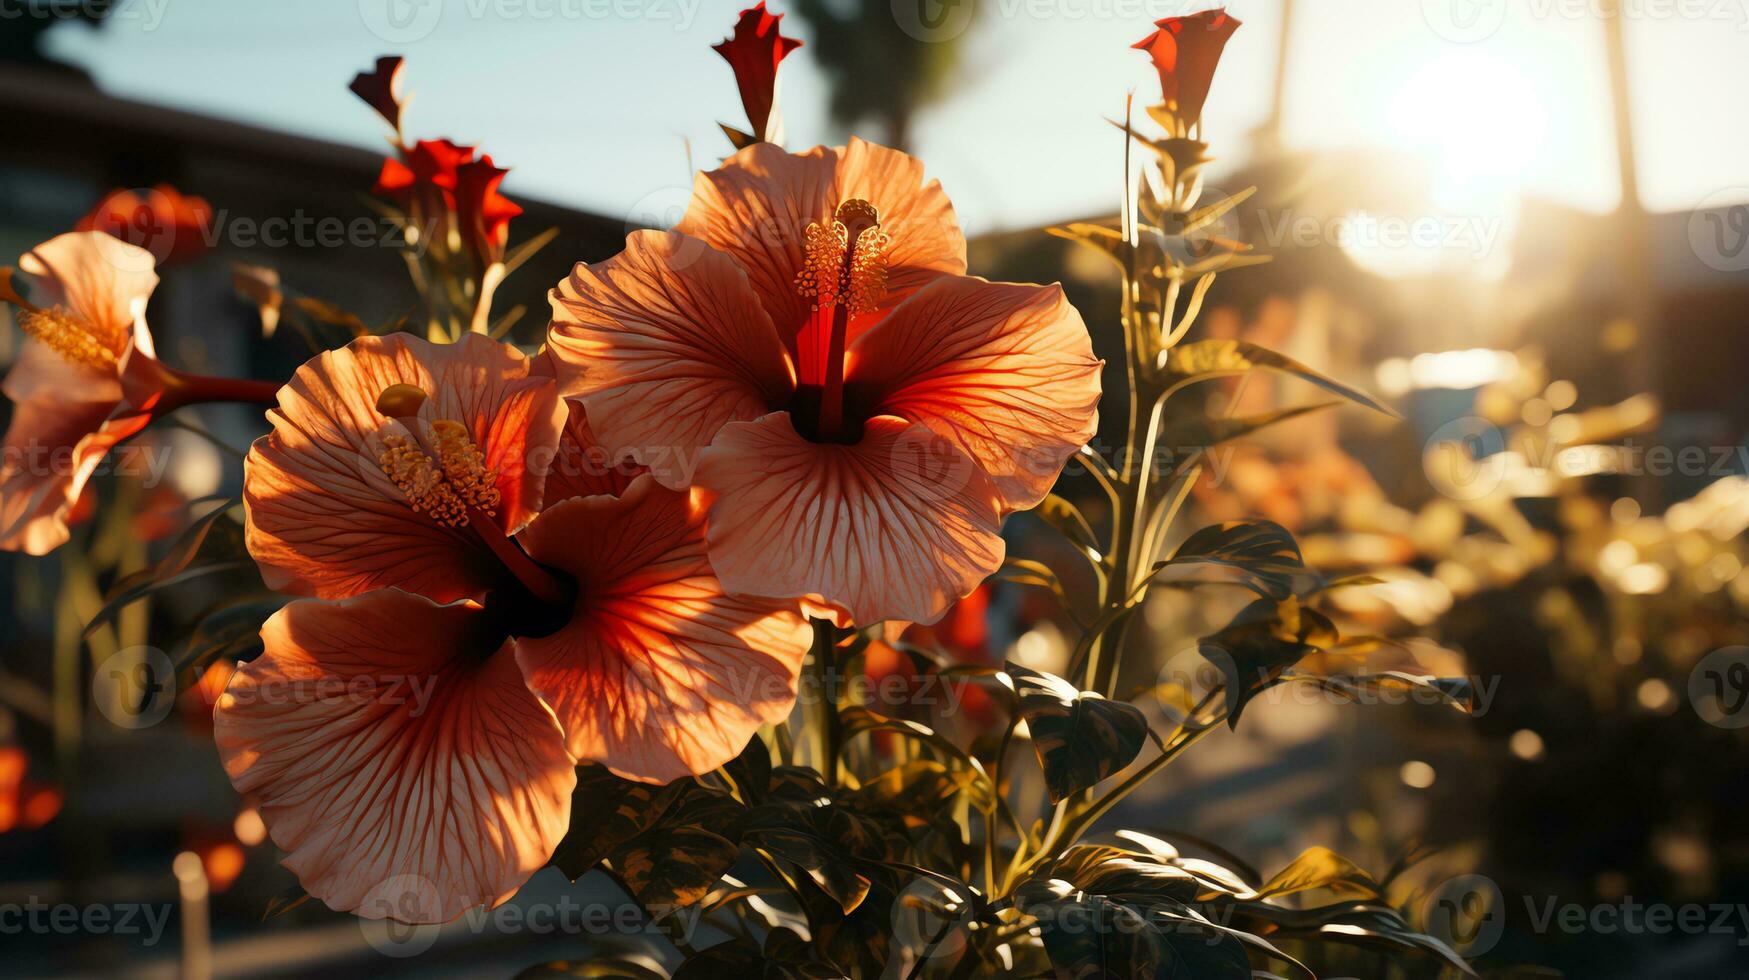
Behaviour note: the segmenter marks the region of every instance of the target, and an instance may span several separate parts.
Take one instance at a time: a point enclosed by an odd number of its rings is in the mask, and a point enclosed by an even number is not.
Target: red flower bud
[[[778,27],[783,15],[768,13],[762,0],[753,7],[741,11],[733,35],[713,47],[731,66],[755,137],[762,140],[769,139],[775,96],[777,66],[788,54],[803,44],[800,40],[782,36]]]
[[[461,165],[456,172],[456,196],[458,221],[463,236],[483,263],[488,265],[501,260],[508,237],[508,222],[522,213],[523,209],[500,194],[498,188],[508,170],[494,165],[490,155],[484,155],[478,160]]]
[[[401,71],[405,62],[400,56],[386,56],[378,58],[374,70],[356,74],[348,88],[387,121],[398,135],[401,128],[402,97],[401,92]]]
[[[1241,23],[1223,10],[1205,11],[1185,17],[1169,17],[1156,22],[1157,30],[1132,46],[1149,54],[1160,76],[1163,102],[1186,127],[1199,120],[1220,58],[1225,44]]]

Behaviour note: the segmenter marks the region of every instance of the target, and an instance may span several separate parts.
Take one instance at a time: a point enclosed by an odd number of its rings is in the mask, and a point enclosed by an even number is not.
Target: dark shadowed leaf
[[[552,864],[574,881],[591,870],[615,848],[639,835],[654,824],[687,784],[682,782],[659,786],[622,779],[600,765],[586,764],[577,768],[577,784],[573,794],[571,825],[554,853]]]
[[[1245,705],[1256,695],[1279,682],[1286,671],[1311,652],[1334,644],[1339,639],[1334,626],[1325,615],[1302,605],[1292,596],[1278,602],[1263,598],[1246,606],[1224,629],[1201,639],[1198,651],[1224,674],[1230,726],[1235,727]]]
[[[850,866],[848,852],[820,832],[826,820],[823,808],[779,803],[758,806],[748,813],[743,826],[743,841],[777,858],[802,869],[815,884],[838,904],[844,913],[852,912],[867,895],[871,881]]]
[[[1076,889],[1061,881],[1033,882],[1024,885],[1017,893],[1017,907],[1037,919],[1042,938],[1057,977],[1081,980],[1104,980],[1108,978],[1170,978],[1184,974],[1174,971],[1173,954],[1158,931],[1136,908]]]
[[[1156,565],[1157,570],[1172,566],[1216,565],[1235,569],[1243,575],[1248,585],[1261,595],[1279,600],[1293,595],[1296,576],[1309,574],[1292,533],[1270,521],[1237,521],[1208,526],[1197,531],[1184,541],[1169,560]]]
[[[1134,760],[1150,733],[1142,712],[1131,704],[1106,699],[1093,692],[1082,692],[1061,678],[1007,662],[1003,668],[1013,683],[1018,697],[1018,712],[1027,724],[1053,802],[1057,802],[1108,777]]]
[[[723,766],[725,772],[734,783],[741,799],[748,805],[755,805],[763,801],[769,790],[772,773],[772,763],[769,750],[762,739],[755,735],[737,758]]]
[[[680,798],[662,814],[661,819],[630,840],[614,848],[608,859],[640,904],[657,920],[701,900],[733,864],[740,852],[741,827],[746,809],[727,794],[683,781]]]
[[[190,681],[213,662],[240,658],[260,649],[260,630],[265,621],[287,603],[285,596],[271,595],[250,595],[224,604],[202,617],[175,660],[179,681]]]

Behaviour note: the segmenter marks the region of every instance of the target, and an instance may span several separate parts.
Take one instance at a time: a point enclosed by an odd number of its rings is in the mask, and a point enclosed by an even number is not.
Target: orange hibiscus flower
[[[698,179],[687,213],[675,232],[637,231],[619,256],[595,265],[581,265],[553,291],[549,343],[565,393],[582,398],[596,431],[610,444],[625,447],[667,487],[698,486],[713,501],[709,525],[710,562],[731,593],[825,599],[864,624],[888,618],[929,623],[1001,564],[1000,519],[1043,498],[1069,457],[1095,430],[1099,369],[1084,324],[1056,286],[995,283],[965,275],[965,244],[947,197],[908,155],[854,139],[846,146],[790,154],[768,143],[750,146]]]
[[[660,782],[711,770],[735,757],[760,725],[787,718],[812,630],[794,608],[724,595],[706,559],[702,514],[687,496],[623,468],[571,471],[552,460],[600,460],[578,406],[560,404],[553,380],[511,348],[475,335],[448,346],[399,335],[364,339],[309,361],[284,389],[271,433],[257,442],[246,469],[247,540],[270,582],[340,602],[296,601],[267,623],[262,657],[239,668],[215,712],[215,735],[237,790],[260,799],[263,819],[307,890],[339,909],[418,922],[450,920],[469,906],[501,902],[548,859],[567,826],[576,761],[599,761],[626,778]]]
[[[393,585],[441,602],[478,597],[503,582],[506,571],[492,553],[498,539],[526,525],[541,508],[545,465],[555,453],[564,416],[551,379],[531,373],[529,361],[513,348],[474,334],[454,344],[434,344],[406,334],[362,338],[306,362],[280,392],[278,407],[268,412],[272,430],[256,441],[245,464],[246,543],[270,588],[299,595],[341,599]],[[388,415],[379,410],[379,398],[398,385],[414,402]]]

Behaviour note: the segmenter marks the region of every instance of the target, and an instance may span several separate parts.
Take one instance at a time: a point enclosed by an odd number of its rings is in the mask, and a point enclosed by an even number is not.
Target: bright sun
[[[1428,173],[1428,214],[1417,218],[1441,226],[1420,241],[1385,247],[1359,241],[1347,249],[1358,263],[1381,275],[1398,276],[1451,270],[1455,262],[1482,278],[1495,278],[1505,273],[1520,199],[1545,148],[1547,117],[1536,86],[1529,84],[1515,65],[1479,54],[1445,56],[1418,69],[1390,100],[1385,117],[1386,138],[1394,147],[1424,160]],[[1469,242],[1472,246],[1454,250],[1452,242]]]

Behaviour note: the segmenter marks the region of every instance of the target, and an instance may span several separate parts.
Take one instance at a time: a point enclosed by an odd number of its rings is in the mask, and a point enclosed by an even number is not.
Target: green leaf
[[[158,568],[144,569],[117,581],[111,589],[108,599],[87,625],[83,635],[87,639],[99,630],[123,608],[157,593],[195,579],[219,573],[254,569],[253,561],[241,559],[190,568],[165,577],[158,577]]]
[[[1114,774],[1135,759],[1150,732],[1142,711],[1127,703],[1108,700],[1093,692],[1081,692],[1064,679],[1007,662],[1003,667],[1018,695],[1018,713],[1027,723],[1053,804]]]
[[[622,779],[598,764],[586,764],[577,768],[577,784],[573,794],[570,827],[555,850],[551,863],[573,881],[592,870],[617,847],[641,834],[651,827],[687,785],[684,781],[662,786]]]
[[[1087,222],[1075,222],[1067,225],[1048,228],[1047,232],[1053,236],[1080,243],[1105,255],[1118,264],[1120,268],[1127,268],[1131,247],[1119,229]]]
[[[1171,566],[1209,564],[1233,568],[1242,573],[1250,587],[1263,596],[1280,601],[1293,595],[1295,578],[1308,573],[1296,540],[1284,527],[1269,521],[1236,521],[1201,528],[1182,543],[1171,558],[1155,565],[1156,572]]]
[[[1032,512],[1047,524],[1061,533],[1080,549],[1098,554],[1099,542],[1088,521],[1074,505],[1067,500],[1053,493],[1046,496]]]
[[[739,855],[742,824],[746,809],[726,794],[683,781],[683,792],[655,824],[612,850],[608,860],[641,905],[657,920],[703,899],[715,883],[728,871]]]
[[[1272,370],[1297,376],[1335,394],[1395,418],[1400,416],[1392,409],[1363,392],[1329,378],[1284,355],[1245,341],[1226,339],[1207,339],[1175,345],[1166,355],[1165,370],[1169,376],[1185,383],[1239,374],[1254,369]]]
[[[1011,582],[1015,584],[1047,589],[1067,608],[1069,603],[1065,589],[1055,571],[1040,562],[1009,557],[1005,559],[997,571],[990,576],[990,580]]]
[[[980,762],[952,741],[923,724],[907,720],[883,717],[859,705],[840,709],[839,718],[846,741],[852,736],[872,731],[891,731],[926,743],[963,764],[986,786],[991,786],[988,773]],[[993,788],[986,796],[980,795],[980,799],[994,799]]]
[[[762,802],[769,791],[772,774],[772,762],[769,750],[762,739],[756,734],[750,740],[739,756],[722,767],[725,773],[733,782],[742,801],[749,806]]]
[[[1321,613],[1303,606],[1291,595],[1283,600],[1260,599],[1243,608],[1225,628],[1200,640],[1198,648],[1203,657],[1220,669],[1225,677],[1229,727],[1236,727],[1242,710],[1253,697],[1279,682],[1285,672],[1308,654],[1338,642],[1335,626]]]
[[[847,914],[855,910],[869,893],[870,880],[851,867],[839,849],[816,829],[822,808],[775,804],[769,804],[753,809],[747,816],[743,831],[744,842],[798,867]]]
[[[1045,948],[1058,977],[1097,980],[1108,978],[1170,978],[1176,976],[1171,952],[1157,929],[1136,908],[1077,890],[1060,881],[1032,882],[1022,887],[1016,897],[1020,910],[1037,919]]]
[[[211,664],[218,661],[239,659],[261,648],[260,631],[265,621],[286,604],[288,599],[282,595],[248,595],[223,604],[203,617],[188,638],[175,662],[179,677],[198,674]]]

